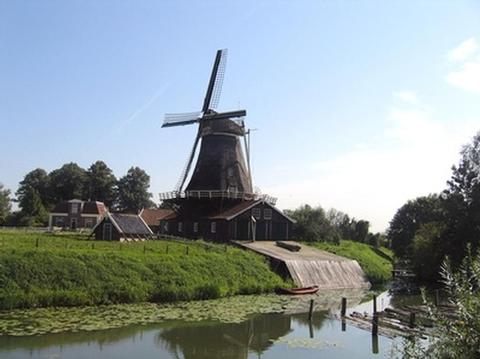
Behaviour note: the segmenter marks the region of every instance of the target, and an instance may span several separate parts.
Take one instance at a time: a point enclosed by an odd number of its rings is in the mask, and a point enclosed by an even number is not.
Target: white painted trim
[[[238,216],[241,214],[242,214],[249,210],[255,206],[260,203],[263,203],[274,210],[282,216],[287,219],[293,223],[296,223],[296,221],[289,217],[280,210],[275,207],[267,202],[260,200],[259,200],[255,202],[250,206],[231,216],[226,218],[226,221],[229,221]]]
[[[49,214],[49,215],[54,216],[60,216],[67,217],[70,215],[67,213],[58,213],[52,212],[50,213]]]
[[[66,202],[70,203],[83,203],[84,201],[77,199],[73,199]]]
[[[120,234],[124,234],[124,233],[111,215],[112,214],[108,213],[108,217],[112,223],[118,231]]]
[[[84,217],[99,217],[102,215],[100,214],[82,214],[79,216]]]
[[[140,214],[138,216],[144,224],[150,233],[151,234],[153,234],[153,232],[147,224],[143,219]],[[142,210],[143,212],[143,209]]]

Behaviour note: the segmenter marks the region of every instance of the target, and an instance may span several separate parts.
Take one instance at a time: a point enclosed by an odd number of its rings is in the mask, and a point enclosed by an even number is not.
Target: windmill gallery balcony
[[[173,191],[165,192],[159,194],[160,200],[185,199],[229,199],[252,200],[262,200],[265,202],[274,206],[276,204],[277,198],[264,194],[242,192],[238,191],[207,190],[190,190],[181,192],[177,191]]]

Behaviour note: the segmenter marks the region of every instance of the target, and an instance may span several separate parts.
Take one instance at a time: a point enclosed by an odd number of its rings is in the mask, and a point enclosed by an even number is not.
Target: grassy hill
[[[393,259],[393,254],[389,249],[382,247],[378,249],[367,244],[346,240],[342,240],[339,245],[325,242],[310,242],[304,243],[315,247],[338,255],[357,260],[372,284],[378,284],[386,282],[391,279],[391,275]]]
[[[229,246],[199,242],[183,242],[165,240],[129,243],[90,241],[84,235],[60,235],[14,231],[1,231],[0,236],[0,309],[55,306],[69,306],[150,301],[155,302],[215,298],[230,295],[268,292],[279,286],[287,285],[284,281],[270,270],[267,261],[259,255]]]

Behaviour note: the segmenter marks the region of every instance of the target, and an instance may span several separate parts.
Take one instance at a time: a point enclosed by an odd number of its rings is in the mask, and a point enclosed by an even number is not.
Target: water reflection
[[[172,321],[154,325],[128,327],[102,331],[70,333],[25,337],[0,337],[0,358],[65,358],[106,357],[119,359],[126,358],[183,358],[187,359],[226,358],[236,359],[259,358],[290,358],[315,359],[320,357],[337,358],[353,357],[357,358],[388,357],[391,340],[383,337],[372,337],[370,333],[351,326],[346,323],[331,318],[325,308],[336,311],[340,302],[337,292],[332,305],[318,302],[311,322],[306,312],[289,314],[265,314],[253,316],[242,323],[194,322]],[[363,303],[355,307],[370,307],[371,303]],[[359,303],[351,300],[349,304]]]
[[[280,314],[269,314],[256,316],[242,323],[226,324],[211,323],[202,325],[196,324],[184,325],[159,332],[156,337],[156,342],[166,349],[176,357],[182,357],[186,359],[193,358],[203,359],[204,358],[247,358],[250,350],[259,355],[272,346],[274,341],[292,331],[291,326],[291,317]]]

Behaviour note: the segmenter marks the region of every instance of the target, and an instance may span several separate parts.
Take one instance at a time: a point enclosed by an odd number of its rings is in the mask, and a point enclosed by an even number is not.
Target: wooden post
[[[227,244],[226,246],[225,244],[225,252],[227,252],[228,248]]]
[[[95,247],[95,243],[92,243],[91,247],[92,251]]]
[[[372,334],[373,336],[377,336],[378,334],[378,315],[379,314],[375,313],[372,318]]]
[[[439,290],[437,289],[435,289],[434,294],[434,302],[435,306],[439,306],[440,305],[439,294]]]
[[[377,298],[375,294],[373,297],[373,315],[376,315],[377,313]]]
[[[188,256],[189,252],[189,248],[187,244],[186,249],[186,253]]]
[[[167,244],[166,249],[166,253],[167,255],[169,251],[169,247]]]
[[[39,246],[39,239],[37,236],[36,241],[36,248],[40,247]]]
[[[145,254],[146,250],[146,245],[144,244],[143,250],[143,254]]]
[[[411,312],[409,318],[409,325],[412,329],[415,325],[415,319],[416,317],[415,312]]]
[[[346,297],[342,297],[341,308],[341,316],[344,317],[345,317],[346,313],[347,303],[347,299]]]
[[[344,332],[346,331],[346,320],[342,318],[341,323],[341,331]]]
[[[372,352],[373,354],[377,354],[379,353],[378,336],[379,335],[372,335]]]
[[[313,317],[314,301],[312,298],[310,301],[309,316],[309,320],[311,321]]]
[[[312,323],[312,321],[309,321],[309,330],[310,338],[313,339],[314,337],[314,331]]]

